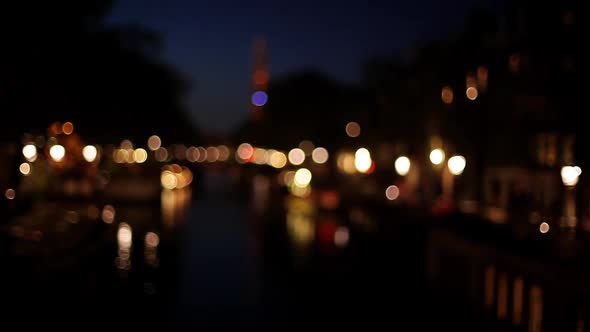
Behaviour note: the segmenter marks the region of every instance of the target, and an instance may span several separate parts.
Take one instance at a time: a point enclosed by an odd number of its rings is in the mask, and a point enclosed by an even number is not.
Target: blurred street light
[[[448,161],[448,167],[450,172],[454,175],[458,175],[462,174],[466,166],[466,160],[463,156],[458,155],[451,157]]]
[[[54,161],[58,162],[62,160],[65,156],[66,152],[64,147],[56,144],[56,145],[51,146],[50,150],[49,151],[50,156]]]
[[[403,176],[407,175],[410,171],[411,163],[409,158],[405,156],[401,156],[396,159],[394,164],[396,172],[400,175]]]
[[[443,150],[438,148],[432,150],[429,156],[429,158],[432,164],[437,165],[441,164],[444,160],[445,158],[445,154]]]

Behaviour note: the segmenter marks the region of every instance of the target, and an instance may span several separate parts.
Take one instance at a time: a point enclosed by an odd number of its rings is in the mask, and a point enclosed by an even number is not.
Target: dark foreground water
[[[283,196],[238,192],[220,175],[211,175],[207,183],[188,193],[163,193],[161,199],[149,204],[105,202],[66,202],[42,203],[24,216],[4,223],[2,235],[2,262],[0,291],[2,330],[21,328],[90,328],[207,331],[231,330],[284,331],[332,331],[352,328],[363,331],[445,329],[482,329],[480,321],[470,308],[454,298],[434,295],[425,281],[426,234],[418,224],[412,224],[402,213],[377,211],[361,204],[347,206],[331,211],[320,210],[314,202]],[[116,211],[113,224],[103,223],[103,206],[111,203]]]

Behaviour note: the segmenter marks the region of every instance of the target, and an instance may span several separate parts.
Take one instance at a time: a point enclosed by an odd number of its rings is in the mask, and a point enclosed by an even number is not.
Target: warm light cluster
[[[143,163],[147,161],[148,155],[146,150],[142,148],[134,149],[126,149],[120,148],[122,149],[115,149],[113,153],[113,160],[117,163]]]
[[[187,167],[181,166],[177,164],[171,164],[163,167],[160,177],[161,184],[163,188],[167,190],[178,189],[182,189],[188,186],[192,183],[193,178],[193,174]]]

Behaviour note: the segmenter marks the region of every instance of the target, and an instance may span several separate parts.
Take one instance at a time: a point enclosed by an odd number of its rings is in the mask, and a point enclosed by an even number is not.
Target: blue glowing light
[[[266,104],[268,100],[268,95],[263,91],[257,91],[255,92],[254,92],[251,99],[253,105],[254,104],[256,106],[262,106]]]

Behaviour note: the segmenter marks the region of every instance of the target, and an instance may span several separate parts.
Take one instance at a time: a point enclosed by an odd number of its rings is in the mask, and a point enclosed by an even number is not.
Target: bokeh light
[[[31,166],[30,164],[25,162],[20,164],[19,169],[20,173],[26,176],[30,174],[31,172]]]
[[[133,149],[133,143],[128,139],[124,139],[120,144],[120,148],[128,150]]]
[[[158,246],[160,241],[160,239],[158,235],[156,233],[152,232],[147,232],[145,236],[145,244],[146,248],[154,248]]]
[[[37,149],[35,145],[31,144],[27,144],[23,147],[22,152],[22,153],[26,160],[30,162],[34,162],[36,160],[37,156]]]
[[[74,127],[72,122],[65,122],[62,126],[62,130],[63,134],[68,135],[72,134],[74,130]]]
[[[282,152],[274,150],[270,153],[269,160],[269,165],[275,168],[281,168],[285,167],[287,163],[287,159],[286,155]]]
[[[539,231],[544,234],[548,232],[550,230],[550,226],[549,225],[547,222],[542,222],[539,227]]]
[[[143,163],[147,160],[148,156],[147,152],[146,150],[142,148],[137,148],[139,149],[134,150],[133,154],[135,162],[139,163]]]
[[[355,163],[355,157],[353,153],[349,152],[343,152],[338,155],[337,160],[337,165],[340,170],[346,174],[353,174],[356,172]]]
[[[345,226],[339,226],[336,230],[334,234],[334,243],[337,247],[342,248],[347,246],[350,238],[349,231],[347,227]]]
[[[186,158],[188,161],[193,163],[197,161],[199,157],[199,152],[197,148],[193,146],[190,146],[186,151]]]
[[[222,162],[224,162],[228,160],[230,155],[230,152],[228,147],[224,145],[221,145],[217,147],[219,154],[218,160]]]
[[[359,148],[355,153],[354,165],[357,171],[361,173],[366,173],[370,170],[372,165],[372,161],[370,153],[366,148]]]
[[[119,226],[117,234],[117,238],[120,249],[121,248],[127,249],[131,247],[132,243],[132,232],[131,228],[129,224],[122,222],[124,223],[119,224]]]
[[[466,95],[469,100],[475,100],[478,96],[478,89],[472,86],[466,89]]]
[[[56,145],[51,146],[50,150],[49,151],[50,156],[54,161],[58,162],[62,160],[65,156],[66,152],[65,148],[61,145],[56,144]]]
[[[176,188],[178,183],[176,175],[171,171],[167,170],[164,170],[161,174],[161,184],[163,188],[167,190],[171,190]]]
[[[263,106],[267,103],[268,99],[268,96],[266,92],[262,91],[257,91],[252,94],[251,102],[256,106]]]
[[[155,159],[159,162],[163,162],[167,160],[169,155],[167,149],[163,147],[159,147],[155,152]]]
[[[308,140],[304,140],[299,143],[299,148],[303,150],[306,156],[310,156],[315,147],[314,143],[312,141]]]
[[[214,146],[211,146],[207,148],[207,161],[210,162],[214,162],[218,161],[220,153],[219,152],[218,148]]]
[[[400,156],[395,160],[394,165],[396,171],[399,175],[404,176],[408,174],[410,170],[411,164],[410,160],[408,157],[404,156]]]
[[[254,154],[254,149],[251,144],[245,143],[241,143],[238,147],[236,151],[236,158],[238,162],[249,162],[253,156]]]
[[[288,154],[288,158],[289,162],[293,165],[301,165],[305,160],[305,153],[302,149],[298,148],[293,148],[295,149],[290,150]]]
[[[454,175],[458,175],[462,174],[466,166],[466,160],[463,156],[457,155],[456,156],[452,156],[448,161],[448,167],[450,172]]]
[[[386,188],[385,195],[387,199],[392,201],[397,199],[398,198],[400,193],[399,188],[395,185],[391,185]]]
[[[310,183],[312,178],[312,174],[308,169],[304,168],[300,168],[295,172],[293,184],[298,187],[302,188],[308,186]]]
[[[109,224],[113,223],[113,222],[115,218],[115,210],[113,206],[111,205],[105,205],[103,208],[101,215],[102,219],[104,223]]]
[[[561,172],[562,181],[565,186],[575,186],[578,182],[582,171],[580,167],[576,166],[566,166],[562,167]]]
[[[441,164],[444,160],[445,158],[445,154],[443,150],[438,148],[432,150],[429,156],[429,158],[432,164],[437,165]]]
[[[321,147],[318,147],[313,150],[312,155],[312,159],[315,163],[319,164],[323,164],[326,163],[329,157],[329,153],[328,152],[325,148]]]
[[[454,94],[452,89],[450,86],[446,86],[442,88],[441,94],[441,98],[444,104],[450,104],[453,102]]]
[[[353,121],[348,123],[345,128],[346,134],[350,137],[354,138],[359,136],[361,131],[360,125],[356,122]]]
[[[207,149],[201,146],[200,146],[197,148],[199,153],[198,152],[198,157],[197,162],[201,163],[202,162],[206,161],[208,158],[207,153]]]
[[[83,157],[87,162],[93,162],[96,160],[98,153],[98,152],[95,146],[91,145],[88,145],[84,147],[82,151]]]
[[[162,142],[160,137],[156,135],[153,135],[149,137],[147,143],[149,149],[153,151],[154,151],[160,148]]]
[[[267,163],[267,150],[263,148],[255,148],[254,154],[252,162],[258,165],[263,165]]]
[[[13,200],[15,198],[15,194],[16,194],[14,189],[10,188],[7,188],[5,192],[5,197],[9,200]]]

